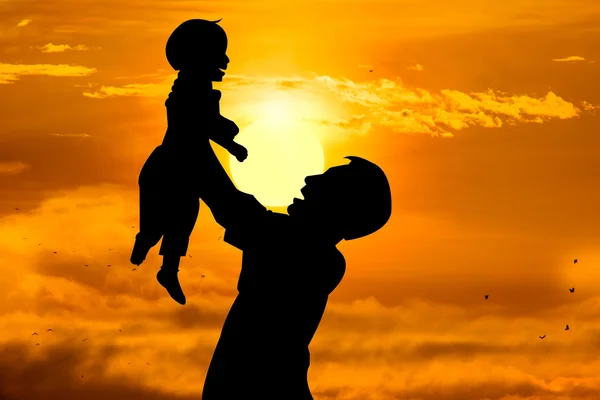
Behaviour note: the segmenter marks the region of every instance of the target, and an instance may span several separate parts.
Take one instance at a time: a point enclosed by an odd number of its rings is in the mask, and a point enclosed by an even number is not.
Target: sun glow
[[[263,205],[276,207],[290,205],[294,197],[301,197],[300,190],[304,184],[305,176],[323,173],[324,166],[324,151],[312,125],[302,120],[298,112],[301,106],[288,97],[280,96],[261,104],[261,118],[241,131],[235,140],[248,149],[248,158],[240,164],[234,157],[230,157],[230,166],[233,179],[240,190],[254,195]]]

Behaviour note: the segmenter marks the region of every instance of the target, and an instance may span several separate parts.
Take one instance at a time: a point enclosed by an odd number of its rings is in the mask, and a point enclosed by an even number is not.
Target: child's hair
[[[193,64],[195,65],[219,55],[218,52],[224,52],[227,46],[227,37],[222,27],[217,24],[222,20],[210,21],[202,19],[191,19],[180,24],[172,33],[167,41],[166,48],[166,56],[169,63],[174,70],[179,70]]]

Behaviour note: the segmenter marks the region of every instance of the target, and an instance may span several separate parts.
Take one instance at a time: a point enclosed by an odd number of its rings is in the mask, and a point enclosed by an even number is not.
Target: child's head
[[[360,157],[349,156],[345,158],[352,160],[349,164],[330,168],[324,174],[311,176],[305,179],[306,184],[301,191],[305,200],[297,200],[287,209],[290,216],[298,217],[306,221],[312,221],[323,229],[338,232],[346,241],[366,236],[377,231],[386,224],[390,217],[392,204],[390,185],[384,172],[376,165]]]
[[[226,69],[229,59],[226,54],[227,46],[227,37],[225,32],[222,27],[218,25],[219,21],[211,21],[200,19],[192,19],[184,22],[175,29],[168,39],[166,46],[166,56],[169,63],[175,71],[188,70],[198,73],[208,74],[216,80],[221,80],[224,73],[220,69]]]

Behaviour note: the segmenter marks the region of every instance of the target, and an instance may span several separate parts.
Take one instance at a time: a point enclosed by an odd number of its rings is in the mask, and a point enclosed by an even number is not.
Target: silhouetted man
[[[349,164],[331,168],[321,175],[307,177],[302,192],[304,200],[295,199],[288,209],[288,215],[268,211],[252,196],[237,190],[224,170],[212,174],[210,184],[203,185],[202,198],[211,210],[216,221],[225,228],[224,241],[243,251],[242,267],[238,283],[238,294],[229,312],[207,373],[202,400],[233,400],[246,399],[269,400],[313,400],[306,377],[310,362],[309,345],[323,315],[330,294],[337,286],[345,274],[345,259],[335,246],[343,239],[350,240],[371,234],[384,226],[391,214],[391,195],[389,183],[383,171],[377,165],[358,157],[345,157],[351,160]],[[216,156],[208,144],[204,161],[212,164]]]

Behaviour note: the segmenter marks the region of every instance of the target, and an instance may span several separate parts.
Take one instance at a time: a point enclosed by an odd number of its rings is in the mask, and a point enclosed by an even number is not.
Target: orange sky
[[[233,299],[242,253],[218,240],[222,233],[206,207],[202,207],[188,257],[183,261],[180,276],[189,303],[182,307],[171,300],[153,278],[160,263],[156,250],[135,273],[128,261],[137,225],[137,175],[147,155],[161,140],[166,125],[164,103],[175,75],[164,58],[165,40],[178,24],[189,18],[219,19],[228,34],[230,64],[223,82],[214,85],[223,92],[221,111],[243,129],[256,120],[274,94],[285,93],[306,129],[314,128],[323,144],[326,166],[341,164],[345,155],[358,155],[374,161],[386,171],[393,190],[393,215],[384,229],[366,238],[338,245],[347,260],[347,274],[333,295],[313,343],[309,382],[316,400],[563,400],[600,398],[600,364],[594,356],[600,348],[600,252],[599,248],[600,108],[600,2],[589,0],[458,0],[454,1],[364,0],[283,2],[277,1],[92,0],[0,1],[0,99],[0,261],[0,399],[15,400],[50,398],[160,400],[197,398],[224,318]]]

